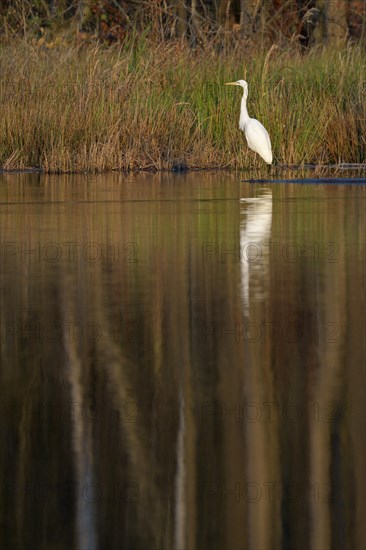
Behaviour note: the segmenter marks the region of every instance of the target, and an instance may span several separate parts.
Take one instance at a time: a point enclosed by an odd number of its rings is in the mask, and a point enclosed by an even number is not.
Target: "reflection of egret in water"
[[[268,189],[263,189],[263,193],[259,196],[254,198],[240,199],[243,206],[243,218],[240,229],[241,270],[242,290],[242,294],[244,305],[244,313],[249,314],[250,299],[255,300],[259,300],[264,298],[264,289],[262,283],[264,279],[264,275],[267,271],[268,262],[266,259],[271,232],[272,216],[272,192]]]
[[[269,295],[268,280],[268,247],[271,236],[272,224],[272,192],[268,189],[262,189],[257,197],[241,199],[240,247],[241,251],[241,292],[243,304],[243,315],[251,321],[248,325],[259,327],[265,318]],[[253,422],[249,421],[244,424],[244,436],[247,443],[245,451],[245,477],[250,483],[254,480],[281,479],[278,460],[277,427],[275,421],[270,425],[263,422]],[[255,411],[257,404],[272,402],[274,389],[268,374],[268,347],[252,333],[247,337],[254,338],[249,345],[244,341],[244,356],[241,364],[243,375],[242,402],[252,404]],[[247,538],[249,547],[268,548],[278,545],[274,541],[280,541],[280,513],[278,502],[270,502],[265,498],[260,498],[258,493],[259,499],[255,507],[248,507],[247,516]],[[262,381],[267,380],[267,385]]]

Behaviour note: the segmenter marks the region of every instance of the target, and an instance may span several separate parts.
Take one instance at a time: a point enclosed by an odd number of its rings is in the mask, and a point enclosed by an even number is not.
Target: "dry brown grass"
[[[0,165],[8,170],[36,166],[50,172],[123,170],[140,169],[170,169],[179,163],[193,168],[222,167],[249,167],[261,164],[262,160],[248,150],[244,137],[238,129],[240,94],[238,90],[224,88],[223,82],[244,77],[249,81],[249,113],[263,122],[272,137],[275,162],[291,164],[311,163],[364,162],[366,155],[365,59],[362,51],[356,47],[337,52],[325,50],[304,56],[272,49],[270,54],[242,55],[238,53],[219,54],[211,48],[198,52],[178,44],[152,45],[144,38],[134,38],[123,45],[108,47],[93,43],[80,46],[68,44],[61,38],[53,42],[20,40],[0,46],[0,62],[2,77],[0,84]]]

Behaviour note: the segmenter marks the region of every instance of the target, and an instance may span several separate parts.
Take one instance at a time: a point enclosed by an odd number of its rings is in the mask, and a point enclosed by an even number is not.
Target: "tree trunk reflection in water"
[[[365,293],[364,288],[366,187],[346,186],[255,185],[241,182],[235,174],[207,174],[82,177],[0,176],[1,284],[1,465],[2,505],[1,539],[4,547],[70,548],[203,548],[301,548],[304,540],[309,540],[309,548],[331,548],[335,539],[341,547],[365,547],[365,441],[364,358]]]

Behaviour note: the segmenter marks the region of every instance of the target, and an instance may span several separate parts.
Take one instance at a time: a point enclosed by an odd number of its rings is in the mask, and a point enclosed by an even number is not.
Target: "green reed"
[[[366,63],[364,53],[356,46],[337,51],[324,49],[305,55],[272,47],[269,52],[217,52],[213,47],[195,51],[179,44],[155,45],[145,37],[135,37],[121,45],[105,46],[96,43],[84,44],[71,44],[61,39],[52,42],[20,40],[0,45],[0,64],[2,71],[0,86],[0,164],[5,170],[38,166],[51,172],[147,169],[170,169],[177,164],[195,168],[248,168],[262,165],[263,161],[247,148],[245,138],[238,128],[241,90],[223,86],[224,82],[244,78],[249,82],[248,110],[250,115],[260,120],[268,130],[272,141],[275,164],[363,162],[366,156],[366,118],[365,85]]]

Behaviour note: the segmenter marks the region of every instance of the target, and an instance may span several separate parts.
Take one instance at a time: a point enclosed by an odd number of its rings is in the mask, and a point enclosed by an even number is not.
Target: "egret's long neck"
[[[247,95],[245,90],[241,101],[241,107],[239,125],[240,130],[244,130],[244,127],[250,117],[249,117],[247,109]]]

